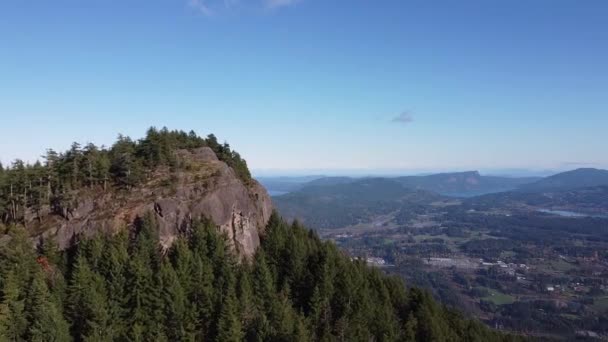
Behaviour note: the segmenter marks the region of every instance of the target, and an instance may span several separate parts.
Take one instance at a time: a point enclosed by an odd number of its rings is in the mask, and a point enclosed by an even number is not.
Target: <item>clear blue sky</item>
[[[140,138],[148,126],[193,129],[202,135],[212,132],[242,153],[254,170],[350,169],[377,170],[441,170],[526,168],[533,169],[565,169],[580,166],[608,167],[608,0],[467,1],[271,0],[118,0],[1,0],[0,5],[0,158],[4,163],[18,157],[32,161],[50,147],[63,151],[74,141],[110,144],[119,132]]]

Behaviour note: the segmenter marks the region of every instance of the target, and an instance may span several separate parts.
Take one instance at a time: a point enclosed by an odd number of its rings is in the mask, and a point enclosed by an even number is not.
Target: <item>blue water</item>
[[[278,196],[283,195],[288,193],[290,192],[284,191],[268,190],[269,195],[272,196]]]
[[[561,210],[539,209],[538,210],[539,212],[548,213],[548,214],[552,214],[564,217],[570,217],[574,218],[581,217],[591,217],[604,218],[608,217],[608,216],[604,215],[595,215],[580,213],[569,211]]]

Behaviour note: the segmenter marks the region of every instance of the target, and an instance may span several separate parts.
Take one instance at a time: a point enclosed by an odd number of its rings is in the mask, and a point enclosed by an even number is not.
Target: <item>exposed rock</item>
[[[196,218],[207,217],[217,224],[218,228],[226,234],[239,255],[246,257],[251,256],[259,244],[259,235],[263,230],[272,212],[271,200],[264,188],[255,180],[245,182],[239,179],[231,168],[223,162],[219,161],[211,149],[204,147],[190,151],[182,150],[176,153],[180,164],[179,171],[171,172],[167,169],[158,169],[146,183],[128,191],[109,191],[105,192],[101,189],[86,189],[78,192],[75,197],[78,201],[67,217],[50,214],[45,215],[28,223],[28,230],[37,232],[44,237],[54,237],[60,248],[68,248],[76,238],[88,237],[98,232],[111,233],[131,226],[137,217],[141,217],[148,213],[154,213],[158,223],[161,243],[165,248],[169,247],[178,235]]]

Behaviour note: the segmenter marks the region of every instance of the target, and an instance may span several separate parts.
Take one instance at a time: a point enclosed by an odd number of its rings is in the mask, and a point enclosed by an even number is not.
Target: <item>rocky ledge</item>
[[[35,218],[31,217],[27,223],[28,230],[35,233],[35,239],[44,238],[54,238],[61,249],[69,247],[74,241],[91,236],[99,232],[112,233],[131,227],[136,219],[152,212],[158,221],[161,243],[165,248],[169,247],[178,235],[189,227],[192,220],[205,217],[212,220],[227,237],[239,255],[245,257],[251,256],[259,245],[260,238],[272,212],[271,200],[266,190],[255,180],[241,180],[227,164],[219,160],[210,148],[203,147],[198,149],[177,151],[177,159],[179,166],[173,170],[166,168],[159,168],[140,186],[127,190],[104,191],[100,188],[83,189],[74,194],[75,201],[72,209],[65,211],[63,215],[47,213]]]

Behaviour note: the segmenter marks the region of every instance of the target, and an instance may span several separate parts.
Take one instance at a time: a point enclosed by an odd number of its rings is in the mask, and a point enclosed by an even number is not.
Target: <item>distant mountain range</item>
[[[449,197],[468,198],[462,202],[472,208],[518,208],[522,210],[551,209],[580,211],[585,213],[605,215],[608,210],[608,171],[596,169],[578,169],[543,178],[515,178],[492,176],[484,176],[475,171],[389,178],[322,177],[308,181],[292,181],[289,193],[273,197],[273,202],[281,214],[287,218],[297,218],[316,228],[341,227],[362,223],[370,222],[379,216],[391,213],[411,213],[421,207],[442,201],[450,201]]]
[[[492,176],[482,176],[476,171],[467,171],[469,172],[443,173],[425,176],[408,176],[395,178],[396,180],[406,187],[411,188],[425,190],[448,196],[463,197],[468,197],[490,193],[500,192],[512,190],[522,185],[532,183],[541,179],[534,177],[515,178]]]
[[[326,177],[322,175],[310,175],[312,176],[307,176],[289,177],[285,176],[277,177],[257,177],[256,179],[268,189],[269,194],[275,196],[298,190],[308,183],[317,179]]]
[[[481,175],[478,171],[457,172],[415,176],[387,177],[374,177],[394,180],[407,188],[434,192],[445,196],[458,197],[472,197],[487,194],[517,190],[528,192],[555,191],[597,186],[608,185],[608,170],[589,168],[582,168],[560,173],[546,177],[512,177]],[[344,177],[328,177],[320,175],[314,176],[290,177],[263,177],[258,179],[270,192],[276,195],[288,193],[315,186],[326,186],[353,183],[366,178]]]
[[[324,228],[339,227],[368,222],[375,217],[397,211],[405,206],[427,205],[441,199],[440,195],[431,192],[406,188],[395,180],[384,178],[367,178],[347,181],[342,178],[324,178],[320,181],[313,181],[297,191],[280,196],[274,197],[274,204],[283,216],[290,219],[297,218],[316,228]]]
[[[598,186],[608,185],[608,170],[589,168],[582,168],[565,172],[544,178],[532,183],[526,184],[519,189],[528,192],[532,192],[555,191]]]
[[[536,182],[524,185],[514,191],[490,194],[469,199],[466,204],[481,208],[532,207],[546,208],[552,210],[571,211],[591,215],[598,215],[605,216],[608,212],[608,170],[582,168],[546,177]]]
[[[538,177],[523,177],[519,178],[492,176],[485,176],[476,171],[469,171],[465,172],[445,173],[419,176],[385,177],[382,179],[389,179],[395,181],[406,188],[429,191],[447,196],[460,197],[470,197],[484,194],[507,191],[515,189],[522,185],[536,182],[542,178]],[[367,178],[339,177],[310,176],[308,177],[277,177],[257,178],[261,183],[266,186],[270,193],[276,195],[280,195],[288,192],[292,192],[315,186],[330,186],[334,185],[354,183]]]

